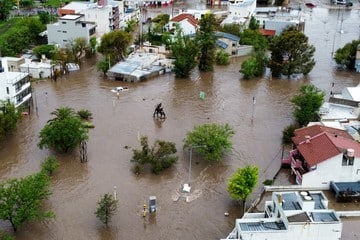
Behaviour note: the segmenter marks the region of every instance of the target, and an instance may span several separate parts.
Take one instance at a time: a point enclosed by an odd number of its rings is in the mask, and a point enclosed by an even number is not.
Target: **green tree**
[[[74,149],[76,147],[83,141],[88,139],[88,133],[79,117],[75,113],[73,109],[68,107],[60,107],[50,114],[56,117],[52,118],[54,119],[49,120],[40,133],[40,141],[37,145],[41,148],[46,147],[55,149],[57,151],[66,153],[67,152]]]
[[[190,148],[193,146],[203,146],[193,148],[193,150],[202,155],[209,161],[219,161],[222,157],[225,152],[232,150],[232,143],[230,139],[235,133],[232,127],[228,124],[222,124],[209,123],[207,124],[199,125],[194,127],[192,131],[188,132],[184,141],[184,148]]]
[[[358,40],[354,40],[350,43],[345,44],[345,46],[336,50],[334,58],[337,64],[345,66],[349,69],[353,69],[355,68],[356,52],[360,45],[360,39]]]
[[[250,79],[256,76],[257,76],[257,67],[258,63],[255,57],[251,57],[242,62],[240,71],[245,79]]]
[[[45,158],[41,164],[41,170],[46,172],[48,175],[52,175],[54,171],[58,168],[59,164],[57,161],[56,157],[52,156],[48,156],[50,157]]]
[[[38,15],[40,22],[44,25],[48,24],[49,22],[50,24],[51,17],[49,13],[44,11],[42,11],[38,13]]]
[[[41,219],[47,217],[53,217],[54,213],[51,211],[43,211],[41,201],[47,199],[51,193],[49,189],[50,184],[50,180],[48,175],[42,172],[19,179],[11,179],[0,183],[0,219],[9,221],[15,231],[23,224],[32,220]]]
[[[259,28],[259,24],[255,17],[253,16],[251,16],[249,24],[249,29],[253,30],[257,30]]]
[[[151,164],[151,171],[156,174],[165,169],[170,167],[177,161],[178,157],[174,155],[177,151],[175,145],[175,143],[166,141],[156,140],[153,147],[149,148],[148,139],[145,135],[140,138],[141,149],[133,149],[133,156],[131,161],[136,163],[136,164],[133,170],[138,175],[146,164]]]
[[[129,33],[125,31],[121,30],[117,30],[105,34],[102,36],[100,46],[98,47],[98,51],[106,57],[110,57],[111,61],[112,64],[122,60],[126,57],[128,47],[129,47],[132,41],[132,35]]]
[[[97,204],[98,204],[97,210],[95,212],[96,217],[107,226],[110,221],[112,217],[115,213],[117,209],[117,204],[118,202],[111,194],[107,193],[105,194],[104,194],[98,202]]]
[[[232,34],[236,36],[240,36],[240,33],[244,27],[243,25],[237,23],[234,23],[230,24],[225,24],[222,26],[220,26],[219,31]]]
[[[20,118],[20,111],[16,110],[15,105],[11,103],[8,101],[0,101],[0,140],[4,139],[6,136],[10,134],[16,129],[17,123]]]
[[[299,90],[299,91],[291,100],[294,107],[294,110],[293,114],[296,120],[301,126],[306,126],[309,122],[318,120],[318,112],[320,108],[324,101],[325,92],[318,88],[313,85],[302,85]]]
[[[259,170],[257,166],[252,166],[248,165],[243,168],[238,168],[236,172],[233,174],[229,180],[227,188],[229,193],[230,193],[231,198],[237,201],[241,201],[243,206],[244,212],[245,210],[245,204],[246,200],[250,194],[251,194],[255,187],[258,181],[259,174]]]
[[[230,63],[230,59],[229,55],[225,50],[221,49],[216,52],[216,64],[221,65],[228,65]]]
[[[278,77],[282,74],[289,77],[293,74],[301,73],[306,75],[312,70],[315,65],[315,61],[313,57],[316,48],[308,43],[308,38],[305,34],[300,31],[295,29],[294,27],[290,27],[281,33],[279,36],[275,37],[271,44],[270,43],[271,57],[268,66],[272,70],[272,75]]]
[[[251,45],[253,46],[255,51],[260,51],[260,50],[264,51],[267,47],[268,46],[267,39],[257,31],[256,30],[248,29],[247,29],[240,33],[240,43],[243,45]]]
[[[0,21],[8,20],[7,19],[10,14],[10,10],[11,12],[12,8],[14,5],[15,4],[14,1],[8,0],[0,0]]]
[[[85,54],[88,48],[89,50],[90,46],[87,42],[85,38],[81,37],[75,39],[73,44],[71,45],[72,55],[73,53],[75,63],[77,63],[79,64],[81,59]]]
[[[153,18],[151,22],[154,23],[153,31],[156,33],[160,33],[164,32],[164,28],[167,23],[168,25],[168,23],[170,19],[170,15],[168,14],[159,14],[154,19]]]
[[[213,35],[217,25],[218,25],[214,14],[207,13],[200,19],[199,23],[200,29],[197,33],[197,39],[199,46],[199,54],[198,58],[199,62],[198,66],[200,71],[213,71],[213,66],[215,62],[216,52],[216,37]]]
[[[107,74],[107,72],[110,68],[110,62],[108,60],[104,60],[102,61],[98,61],[96,65],[97,66],[97,70],[101,71],[104,75],[105,77]]]
[[[44,44],[46,45],[40,45],[35,47],[33,50],[34,53],[37,58],[37,59],[41,59],[42,55],[45,55],[47,59],[53,59],[53,58],[55,51],[55,47],[54,45],[50,45]]]
[[[176,35],[173,42],[171,42],[170,47],[173,58],[175,58],[174,63],[173,61],[174,69],[173,69],[176,78],[184,78],[188,77],[193,69],[196,65],[196,59],[197,53],[196,41],[188,36],[184,36],[182,30],[178,27],[176,27]]]

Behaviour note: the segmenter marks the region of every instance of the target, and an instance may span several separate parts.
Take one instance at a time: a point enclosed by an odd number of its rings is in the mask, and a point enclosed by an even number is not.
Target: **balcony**
[[[19,98],[17,98],[15,105],[16,109],[17,108],[28,101],[29,101],[29,100],[31,97],[32,96],[30,90],[29,93],[26,95]]]
[[[30,82],[28,82],[18,87],[16,85],[15,90],[16,94],[19,94],[30,87]]]

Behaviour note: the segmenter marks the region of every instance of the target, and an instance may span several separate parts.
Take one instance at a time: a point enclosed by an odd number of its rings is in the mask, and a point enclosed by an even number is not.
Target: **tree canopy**
[[[110,60],[112,64],[122,60],[126,57],[128,48],[130,45],[132,41],[132,35],[129,33],[125,31],[121,30],[117,30],[105,34],[102,36],[100,45],[97,50],[107,58],[110,58]]]
[[[220,161],[224,153],[232,149],[232,143],[230,139],[235,133],[232,127],[228,124],[222,124],[210,123],[206,124],[195,126],[192,131],[188,132],[184,141],[184,148],[193,148],[193,150],[202,155],[209,161]],[[202,146],[200,147],[193,147],[195,146]]]
[[[184,36],[182,30],[178,27],[176,27],[176,35],[173,41],[170,43],[170,47],[172,55],[175,59],[173,63],[174,67],[173,70],[175,74],[175,77],[180,78],[184,78],[188,77],[193,69],[197,65],[196,59],[197,53],[198,55],[196,41],[188,36]]]
[[[238,168],[236,172],[234,173],[233,174],[229,180],[228,185],[228,191],[230,194],[231,198],[238,201],[242,201],[243,202],[243,206],[245,206],[245,202],[247,198],[252,192],[256,185],[258,181],[259,169],[257,166],[252,166],[248,165],[243,168]]]
[[[145,135],[140,138],[141,149],[133,149],[133,156],[131,161],[137,163],[133,169],[136,174],[139,174],[145,165],[151,165],[151,171],[156,174],[163,170],[164,170],[172,166],[178,159],[178,157],[174,155],[177,151],[176,148],[175,143],[160,140],[156,140],[153,147],[149,148],[148,139]]]
[[[96,217],[107,226],[110,221],[112,217],[115,213],[117,208],[117,204],[118,202],[111,194],[107,193],[105,194],[104,194],[98,202],[97,204],[98,204],[97,210],[95,212]]]
[[[42,171],[41,172],[19,179],[11,179],[0,183],[0,219],[9,221],[15,231],[24,223],[29,221],[46,217],[53,217],[54,213],[51,211],[43,211],[42,209],[41,200],[47,199],[51,193],[49,189],[50,183],[49,175]]]
[[[0,101],[0,140],[4,139],[7,135],[11,133],[16,129],[17,123],[20,118],[20,111],[15,109],[15,105],[7,101]]]
[[[297,122],[302,126],[306,126],[309,122],[318,120],[318,112],[320,108],[324,101],[325,92],[318,88],[313,85],[302,85],[297,93],[291,100],[294,106],[294,110],[293,114]]]
[[[62,107],[57,109],[50,114],[54,116],[54,119],[49,120],[40,133],[40,141],[38,144],[40,148],[46,147],[51,148],[57,151],[62,152],[67,152],[73,149],[79,145],[83,141],[88,139],[88,133],[79,117],[78,117],[73,109],[68,107]]]
[[[200,29],[197,33],[197,41],[199,45],[199,51],[198,62],[199,60],[198,66],[200,71],[213,71],[213,66],[215,62],[216,52],[216,38],[213,33],[216,28],[218,24],[216,20],[215,15],[210,13],[207,13],[200,19],[199,23]]]
[[[0,21],[3,21],[7,19],[10,14],[10,12],[15,4],[14,1],[10,0],[0,0]]]
[[[360,45],[360,38],[359,40],[355,40],[350,43],[345,44],[345,46],[336,50],[334,58],[337,64],[346,66],[349,69],[353,69],[355,68],[356,52]]]
[[[290,27],[282,32],[280,35],[274,38],[270,45],[271,55],[268,65],[272,72],[272,75],[278,77],[282,75],[289,77],[293,74],[297,74],[301,73],[306,75],[312,70],[315,65],[315,61],[313,57],[316,48],[308,43],[308,38],[305,34],[298,30],[293,27]]]

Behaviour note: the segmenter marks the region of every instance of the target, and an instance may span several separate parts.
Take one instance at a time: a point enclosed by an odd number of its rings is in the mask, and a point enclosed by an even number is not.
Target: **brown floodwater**
[[[34,83],[34,104],[38,110],[22,118],[14,135],[0,145],[0,179],[25,176],[39,170],[41,161],[47,156],[55,154],[61,164],[52,179],[52,195],[45,205],[56,212],[56,218],[25,224],[16,234],[17,239],[204,239],[219,239],[226,236],[232,230],[235,218],[241,216],[241,207],[229,198],[226,188],[228,179],[235,170],[247,164],[257,164],[260,168],[259,186],[249,200],[253,199],[260,193],[263,180],[272,178],[280,167],[282,130],[293,121],[290,100],[301,84],[311,83],[326,91],[341,91],[343,87],[356,85],[360,80],[359,74],[346,71],[337,71],[331,57],[332,49],[341,47],[346,43],[359,37],[359,10],[344,11],[340,21],[338,11],[316,8],[312,12],[306,11],[306,27],[305,32],[316,49],[315,57],[317,64],[308,77],[297,79],[278,79],[266,77],[246,81],[242,79],[239,70],[243,58],[233,59],[229,66],[215,68],[214,73],[199,73],[196,69],[189,79],[175,79],[173,74],[167,74],[139,83],[129,83],[110,81],[95,69],[96,58],[84,61],[81,69],[55,81],[49,80]],[[95,128],[90,130],[87,148],[88,162],[80,163],[78,150],[67,155],[56,154],[46,149],[40,150],[37,145],[40,130],[51,117],[50,112],[61,106],[69,106],[76,110],[87,109],[92,112]],[[236,132],[232,139],[233,151],[225,155],[220,163],[207,163],[194,153],[193,158],[190,184],[192,188],[190,194],[181,193],[182,184],[187,183],[189,175],[189,152],[182,150],[185,134],[196,125],[210,122],[230,124]],[[151,144],[157,139],[175,142],[178,150],[179,160],[173,167],[157,175],[145,172],[137,176],[132,173],[132,149],[139,148],[138,138],[142,135],[147,135]],[[94,212],[101,195],[114,192],[115,185],[119,202],[118,209],[107,229],[95,217]],[[151,195],[157,196],[157,214],[142,218],[143,205]],[[350,240],[357,239],[359,235],[353,227],[356,223],[347,220],[344,224],[344,239]],[[154,121],[152,115],[155,105],[162,102],[168,118],[163,122]],[[121,93],[119,99],[110,90],[117,86],[127,86],[129,90]],[[7,222],[0,222],[1,230],[12,232],[11,227]],[[199,98],[200,90],[206,94],[204,99]],[[251,104],[254,96],[257,104]],[[223,216],[226,211],[230,216]]]

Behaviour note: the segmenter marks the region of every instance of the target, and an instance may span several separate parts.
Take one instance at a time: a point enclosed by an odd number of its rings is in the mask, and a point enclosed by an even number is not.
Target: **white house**
[[[119,29],[119,23],[121,18],[124,14],[124,1],[102,0],[98,0],[96,1],[91,1],[79,2],[75,1],[71,2],[63,7],[59,9],[59,16],[62,17],[66,15],[84,15],[84,21],[89,22],[93,22],[97,25],[96,29],[96,33],[99,38],[104,34],[114,30]]]
[[[52,64],[50,60],[45,59],[45,57],[43,57],[40,62],[36,61],[31,61],[30,59],[26,59],[25,63],[21,64],[20,67],[20,71],[25,73],[29,73],[30,76],[34,78],[40,78],[38,79],[47,78],[52,78],[54,74],[55,64]]]
[[[294,150],[291,151],[289,157],[282,161],[291,165],[291,173],[295,176],[296,182],[304,188],[329,189],[331,182],[355,182],[360,181],[360,143],[354,140],[346,131],[338,129],[316,125],[295,130],[292,140],[294,144]]]
[[[5,58],[1,58],[0,61],[0,100],[7,100],[13,103],[17,109],[19,106],[25,107],[29,107],[30,102],[32,97],[31,92],[30,78],[28,73],[12,72],[8,71],[7,61]]]
[[[76,38],[85,38],[87,43],[89,43],[91,37],[96,37],[96,24],[92,22],[86,22],[83,15],[67,15],[60,17],[58,22],[47,25],[48,39],[48,44],[55,44],[62,48],[69,44],[72,44]]]
[[[261,29],[270,30],[274,30],[276,35],[282,34],[282,31],[291,26],[295,26],[298,29],[302,31],[304,30],[305,21],[301,9],[290,8],[282,7],[260,7],[256,8],[253,15],[259,24]]]
[[[228,16],[223,20],[221,24],[223,25],[236,23],[237,24],[246,24],[249,20],[250,18],[253,14],[256,8],[256,0],[229,0],[228,3]]]
[[[271,201],[265,201],[264,212],[256,213],[245,213],[241,219],[236,219],[235,223],[235,227],[226,239],[247,240],[290,240],[340,240],[342,233],[342,223],[338,215],[334,210],[328,209],[328,200],[322,192],[310,191],[302,191],[300,192],[273,192]]]
[[[195,34],[199,28],[198,24],[198,20],[192,15],[188,13],[182,13],[178,15],[169,20],[169,30],[174,30],[177,24],[179,26],[182,31],[184,35],[188,35]]]

